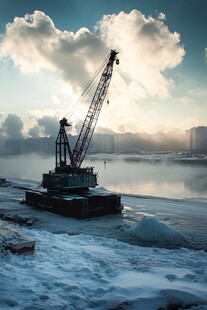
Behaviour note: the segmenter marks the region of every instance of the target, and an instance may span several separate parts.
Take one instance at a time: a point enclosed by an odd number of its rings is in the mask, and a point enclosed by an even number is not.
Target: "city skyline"
[[[160,131],[164,132],[173,131],[183,132],[191,127],[207,125],[207,108],[206,103],[207,87],[207,43],[205,38],[207,3],[201,0],[177,1],[170,2],[165,0],[126,1],[116,0],[110,3],[92,0],[86,2],[65,0],[45,2],[38,0],[34,2],[7,0],[0,3],[0,65],[2,73],[0,79],[1,102],[0,115],[0,136],[5,138],[31,136],[31,137],[46,136],[58,130],[58,122],[60,118],[67,117],[73,126],[72,133],[78,132],[86,113],[90,98],[83,104],[77,107],[76,102],[88,81],[113,48],[119,51],[120,65],[115,67],[106,102],[103,107],[97,126],[97,132],[147,132],[152,133]]]
[[[177,133],[177,135],[174,133],[170,133],[166,134],[162,133],[150,134],[143,133],[105,134],[100,134],[95,133],[93,136],[88,149],[88,153],[138,153],[141,151],[187,151],[186,145],[187,140],[184,134]],[[28,138],[8,139],[0,144],[0,155],[15,155],[31,153],[38,153],[54,155],[55,153],[56,137],[51,136],[49,137]],[[70,148],[73,149],[77,140],[77,136],[74,136],[69,134],[68,137]],[[205,131],[207,132],[207,127],[205,127]]]

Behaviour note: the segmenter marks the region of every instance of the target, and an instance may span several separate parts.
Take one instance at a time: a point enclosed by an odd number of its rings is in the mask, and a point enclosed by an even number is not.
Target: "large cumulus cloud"
[[[29,129],[28,134],[30,137],[35,138],[39,136],[53,136],[53,137],[57,136],[57,135],[59,128],[59,121],[57,117],[55,117],[44,115],[43,117],[39,118],[37,118],[36,123],[34,126]]]
[[[185,53],[179,34],[169,30],[165,23],[165,18],[161,18],[162,13],[158,14],[158,18],[147,17],[137,10],[133,10],[129,13],[121,13],[104,16],[97,24],[93,33],[86,28],[80,28],[77,32],[67,31],[61,31],[56,28],[50,17],[39,11],[21,17],[16,17],[13,22],[7,25],[5,34],[1,42],[0,52],[2,56],[11,58],[15,66],[25,73],[31,73],[46,70],[57,72],[62,80],[72,89],[76,91],[85,84],[103,61],[109,52],[111,48],[119,51],[121,65],[115,70],[109,92],[113,102],[112,108],[99,120],[99,125],[103,127],[112,127],[115,131],[125,127],[125,130],[137,130],[136,124],[138,119],[142,119],[145,125],[146,112],[138,105],[141,99],[157,96],[163,98],[169,97],[169,90],[174,81],[165,72],[181,63]],[[159,122],[159,118],[153,110],[151,115],[155,122]]]
[[[140,85],[147,91],[149,95],[166,95],[167,90],[171,82],[162,73],[167,69],[172,68],[181,62],[184,55],[184,50],[180,43],[180,37],[178,33],[171,33],[162,20],[149,17],[145,17],[142,13],[137,10],[133,10],[129,14],[122,12],[118,14],[104,16],[101,21],[97,24],[97,34],[91,32],[86,28],[81,28],[75,33],[68,31],[61,31],[56,28],[50,17],[39,11],[26,15],[22,18],[16,17],[12,23],[7,24],[6,31],[1,47],[1,54],[11,58],[16,66],[17,66],[24,72],[36,72],[41,69],[56,70],[59,72],[62,78],[73,83],[80,83],[81,77],[85,77],[95,70],[98,61],[102,58],[107,49],[114,48],[120,51],[122,62],[122,73]]]
[[[16,17],[12,23],[8,23],[6,27],[6,32],[1,44],[1,55],[11,58],[16,66],[24,73],[33,73],[43,69],[58,71],[62,79],[70,82],[75,85],[80,83],[81,78],[87,81],[89,78],[89,74],[95,70],[94,60],[95,60],[103,55],[101,51],[103,48],[103,44],[97,36],[85,28],[81,28],[75,33],[68,31],[61,31],[56,28],[50,17],[39,11],[36,11],[32,14],[27,14],[22,18]],[[100,56],[100,51],[102,55]]]
[[[185,52],[183,47],[180,42],[180,37],[178,33],[171,33],[162,20],[144,16],[141,12],[134,10],[129,13],[129,14],[122,12],[117,15],[112,15],[104,16],[98,25],[102,39],[109,47],[114,46],[120,51],[122,62],[121,68],[124,75],[127,76],[130,82],[136,83],[139,88],[142,87],[146,92],[150,96],[158,95],[164,97],[168,95],[168,90],[172,82],[172,79],[167,79],[163,72],[168,69],[173,68],[179,64],[182,60]]]
[[[24,125],[22,120],[18,115],[14,114],[8,114],[4,121],[1,125],[0,132],[1,132],[1,136],[5,138],[18,139],[23,138],[23,133],[22,133]]]

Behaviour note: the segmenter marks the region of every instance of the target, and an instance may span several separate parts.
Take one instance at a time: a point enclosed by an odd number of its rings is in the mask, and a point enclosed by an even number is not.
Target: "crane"
[[[93,172],[93,167],[81,168],[81,165],[84,159],[94,132],[103,103],[107,93],[112,76],[114,61],[118,66],[119,60],[117,56],[118,52],[112,49],[105,61],[102,73],[92,100],[73,151],[71,150],[65,127],[70,126],[66,118],[60,119],[60,127],[56,142],[56,161],[55,172],[51,172],[43,174],[43,188],[47,188],[48,191],[76,192],[82,190],[87,190],[88,188],[97,186],[97,174]],[[90,82],[87,87],[87,90],[90,86]],[[71,163],[67,163],[69,159]]]

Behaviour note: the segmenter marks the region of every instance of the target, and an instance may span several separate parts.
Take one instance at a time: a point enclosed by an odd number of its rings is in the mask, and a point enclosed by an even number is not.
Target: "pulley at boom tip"
[[[109,60],[113,62],[114,61],[116,61],[117,66],[119,64],[119,60],[117,56],[117,54],[118,54],[120,53],[115,50],[111,50],[110,55],[110,56]]]
[[[70,124],[69,124],[67,119],[64,117],[62,117],[64,118],[59,121],[61,127],[70,126],[72,125]]]

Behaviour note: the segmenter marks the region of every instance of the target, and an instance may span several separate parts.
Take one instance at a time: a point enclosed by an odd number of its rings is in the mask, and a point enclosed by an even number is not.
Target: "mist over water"
[[[88,157],[84,162],[82,166],[94,166],[95,170],[98,174],[98,179],[99,185],[113,191],[129,194],[140,195],[146,195],[171,198],[202,198],[207,199],[207,164],[203,163],[193,164],[186,162],[182,163],[178,161],[146,161],[141,160],[137,161],[128,159],[124,156],[105,157],[99,156]],[[55,168],[55,160],[54,156],[41,156],[33,153],[33,155],[2,157],[0,159],[0,175],[9,178],[20,178],[33,180],[41,182],[43,173],[46,173]]]
[[[145,195],[173,198],[207,198],[207,164],[199,164],[183,163],[176,161],[171,162],[167,161],[142,161],[126,160],[122,158],[118,160],[106,160],[106,167],[105,169],[103,161],[97,160],[93,161],[93,165],[97,168],[99,175],[99,184],[104,186],[111,190],[128,194]]]
[[[3,176],[11,178],[20,178],[33,180],[41,182],[43,173],[47,173],[55,167],[55,158],[51,156],[41,156],[37,154],[33,154],[31,155],[25,154],[27,155],[1,157],[0,160],[0,175]]]

